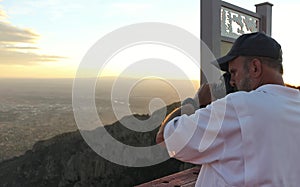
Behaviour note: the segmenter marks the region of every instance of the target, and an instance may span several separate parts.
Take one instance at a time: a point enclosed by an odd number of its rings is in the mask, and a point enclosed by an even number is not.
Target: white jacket
[[[165,126],[164,136],[169,155],[183,161],[203,165],[197,181],[196,186],[212,187],[225,186],[238,186],[291,187],[300,185],[300,94],[299,90],[277,85],[268,85],[262,86],[255,90],[250,92],[236,92],[214,102],[205,108],[197,110],[192,116],[183,115],[175,118]]]

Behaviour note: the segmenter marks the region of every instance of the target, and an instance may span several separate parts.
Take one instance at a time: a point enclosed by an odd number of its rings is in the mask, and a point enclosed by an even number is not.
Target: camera
[[[229,72],[226,72],[220,77],[218,82],[212,84],[211,86],[211,90],[212,94],[215,99],[219,99],[225,97],[226,95],[237,91],[236,87],[231,86],[230,81],[231,76]]]

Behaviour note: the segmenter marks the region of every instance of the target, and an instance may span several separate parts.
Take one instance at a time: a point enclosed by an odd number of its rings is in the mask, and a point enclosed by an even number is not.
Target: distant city
[[[73,79],[0,79],[0,161],[2,161],[22,154],[32,148],[33,144],[40,140],[44,140],[63,133],[78,130],[74,118],[72,104],[72,91]],[[133,114],[151,114],[152,111],[181,100],[183,98],[193,96],[199,84],[197,81],[179,80],[169,80],[165,81],[156,79],[144,79],[140,80],[132,78],[121,78],[117,79],[110,77],[98,80],[95,89],[95,102],[98,114],[100,119],[103,124],[108,125],[116,121],[121,117]],[[155,98],[159,98],[163,102],[150,102]],[[114,115],[117,111],[118,115]]]

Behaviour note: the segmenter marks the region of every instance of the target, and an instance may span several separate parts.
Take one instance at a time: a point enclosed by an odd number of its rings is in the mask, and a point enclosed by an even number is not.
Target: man
[[[299,162],[300,154],[298,147],[300,143],[300,95],[299,90],[284,86],[281,47],[274,39],[262,33],[257,32],[240,36],[235,42],[228,54],[214,62],[221,70],[230,72],[231,76],[230,84],[236,87],[239,91],[228,95],[224,98],[211,102],[210,90],[207,84],[201,87],[194,99],[189,98],[183,102],[182,106],[168,115],[162,124],[156,138],[157,142],[165,144],[170,156],[186,162],[203,165],[195,186],[215,187],[220,186],[262,186],[267,187],[300,186],[300,166]],[[211,103],[206,108],[198,109],[198,105],[205,105]]]

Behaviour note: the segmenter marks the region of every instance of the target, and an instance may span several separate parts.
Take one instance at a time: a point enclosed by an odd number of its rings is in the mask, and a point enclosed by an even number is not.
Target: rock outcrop
[[[166,161],[156,165],[145,167],[132,167],[122,166],[111,162],[103,158],[94,152],[86,143],[83,139],[79,131],[75,131],[59,135],[48,140],[38,142],[34,145],[32,150],[27,151],[24,155],[7,160],[0,163],[0,186],[30,187],[35,186],[55,186],[66,187],[73,186],[77,187],[84,186],[131,186],[139,184],[174,173],[193,166],[193,165],[185,163],[172,159]],[[100,128],[104,128],[115,138],[125,144],[136,146],[147,146],[155,144],[155,135],[158,129],[148,132],[141,133],[130,130],[125,127],[119,121],[113,124],[99,128],[87,133],[93,133],[97,134]],[[143,120],[147,119],[151,116],[145,115],[135,115],[126,117],[121,120],[127,120],[133,117]],[[152,118],[146,123],[159,123],[158,118]],[[169,112],[176,107],[178,103],[168,106],[167,111]],[[161,111],[155,111],[153,115],[158,115]]]

